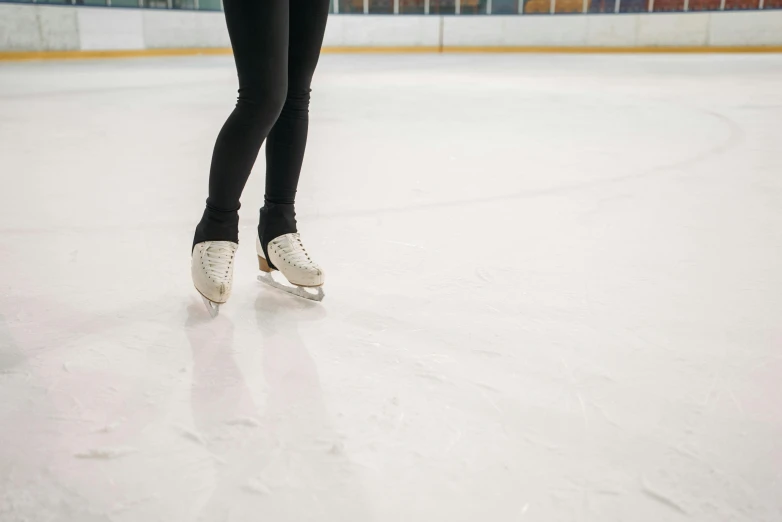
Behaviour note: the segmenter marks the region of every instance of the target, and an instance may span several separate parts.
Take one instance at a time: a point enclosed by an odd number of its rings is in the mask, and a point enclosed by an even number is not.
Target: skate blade
[[[275,280],[270,273],[264,273],[258,276],[258,280],[263,283],[292,295],[305,299],[318,302],[322,301],[325,295],[322,287],[311,287],[289,286]]]
[[[217,317],[219,313],[220,304],[213,302],[202,296],[201,296],[204,303],[210,316],[213,318]]]

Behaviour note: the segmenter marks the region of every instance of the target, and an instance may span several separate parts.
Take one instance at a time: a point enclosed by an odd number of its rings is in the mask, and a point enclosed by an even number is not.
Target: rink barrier
[[[324,51],[328,53],[423,53],[446,52],[494,53],[503,52],[591,53],[664,52],[779,52],[782,47],[782,10],[754,12],[721,12],[531,16],[527,15],[457,16],[375,16],[333,15],[326,28]],[[172,56],[227,53],[230,44],[222,12],[162,11],[142,9],[115,9],[42,5],[0,4],[0,59],[17,60]]]

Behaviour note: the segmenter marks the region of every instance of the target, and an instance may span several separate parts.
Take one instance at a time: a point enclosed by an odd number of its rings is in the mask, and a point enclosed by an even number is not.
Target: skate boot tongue
[[[280,248],[283,253],[285,258],[296,267],[303,266],[313,263],[302,243],[298,233],[293,234],[287,234],[272,241]]]
[[[223,283],[228,281],[230,277],[230,269],[235,253],[235,249],[230,242],[224,242],[212,242],[206,249],[204,255],[204,259],[208,264],[211,277],[215,280]]]

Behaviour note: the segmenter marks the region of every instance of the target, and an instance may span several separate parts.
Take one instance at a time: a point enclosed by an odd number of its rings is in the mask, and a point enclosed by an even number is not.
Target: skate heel
[[[267,260],[262,256],[258,254],[258,258],[259,268],[260,270],[267,273],[271,273],[272,269],[268,264]]]

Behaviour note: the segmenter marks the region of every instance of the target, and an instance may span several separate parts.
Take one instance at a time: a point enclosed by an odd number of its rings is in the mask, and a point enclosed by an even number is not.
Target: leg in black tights
[[[264,244],[278,235],[296,231],[293,206],[307,138],[310,84],[318,60],[327,18],[328,0],[224,0],[225,14],[239,78],[239,96],[237,104],[218,136],[213,155],[206,208],[195,234],[194,243],[219,240],[238,242],[238,213],[240,197],[263,142],[268,136],[267,153],[266,204],[262,210],[259,231],[265,239]]]

